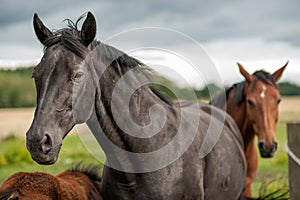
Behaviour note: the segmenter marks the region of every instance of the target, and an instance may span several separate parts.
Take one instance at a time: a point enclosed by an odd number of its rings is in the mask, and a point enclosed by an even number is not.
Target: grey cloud
[[[35,38],[32,26],[32,19],[33,13],[37,12],[47,26],[51,29],[64,27],[63,19],[68,18],[75,20],[82,14],[87,11],[92,11],[97,19],[98,31],[97,38],[103,40],[121,31],[125,31],[132,28],[149,27],[154,26],[174,29],[188,35],[200,42],[212,41],[220,39],[245,38],[259,38],[272,41],[283,41],[295,45],[300,45],[300,13],[297,11],[300,6],[300,1],[294,0],[280,0],[276,1],[270,0],[261,1],[257,0],[251,1],[244,1],[230,0],[226,1],[220,0],[207,1],[203,0],[167,0],[163,1],[159,0],[145,1],[128,0],[124,1],[120,0],[107,0],[103,1],[95,0],[54,0],[50,1],[34,0],[2,0],[0,10],[0,44],[9,43],[35,45],[38,43]],[[161,38],[150,37],[142,38],[136,38],[136,42],[142,42],[149,39],[158,40]]]

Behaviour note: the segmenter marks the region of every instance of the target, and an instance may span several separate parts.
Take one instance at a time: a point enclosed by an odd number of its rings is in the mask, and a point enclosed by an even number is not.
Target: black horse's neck
[[[125,153],[120,153],[120,149],[126,152],[141,153],[152,152],[161,148],[170,142],[176,134],[176,130],[180,116],[180,112],[178,112],[178,108],[172,105],[172,101],[158,91],[148,86],[151,82],[149,73],[142,67],[142,63],[118,50],[112,47],[101,44],[98,53],[99,57],[94,57],[91,63],[92,71],[97,74],[97,81],[95,101],[95,107],[94,116],[89,120],[88,124],[106,154],[107,161],[117,165],[119,169],[128,168],[138,168],[140,163],[137,159],[133,162],[129,156]],[[174,131],[167,131],[166,125]]]
[[[104,129],[106,136],[119,147],[128,151],[137,152],[151,152],[157,148],[157,149],[169,142],[173,136],[167,136],[165,131],[161,132],[164,126],[164,122],[169,123],[171,117],[174,123],[178,119],[176,108],[172,105],[172,101],[167,96],[162,94],[151,87],[151,76],[143,63],[110,46],[99,43],[100,48],[96,47],[101,60],[94,60],[93,63],[102,62],[106,68],[94,71],[101,71],[99,78],[99,96],[98,101],[99,107],[96,111],[99,122]],[[165,111],[174,109],[176,111],[169,113]],[[95,64],[97,68],[102,67]]]
[[[107,61],[109,55],[102,55],[106,60],[93,60],[91,67],[95,67],[94,71],[99,79],[96,87],[95,98],[95,109],[91,117],[87,123],[105,153],[107,158],[103,176],[103,192],[108,191],[110,187],[117,187],[120,192],[125,192],[124,196],[134,195],[137,186],[137,174],[133,173],[127,173],[128,171],[141,171],[145,168],[139,164],[144,161],[137,159],[133,159],[126,152],[140,153],[151,152],[165,146],[174,136],[177,132],[170,133],[166,130],[160,131],[165,124],[151,121],[159,117],[155,116],[151,118],[149,113],[150,109],[154,105],[159,105],[162,110],[174,109],[171,115],[166,114],[166,124],[179,124],[175,121],[181,119],[179,115],[168,98],[157,91],[143,84],[148,82],[148,76],[135,60],[125,61],[132,58],[126,55],[122,55],[109,63]],[[152,126],[161,128],[150,137],[145,137],[144,133],[148,133],[144,127],[152,123],[156,123]],[[144,138],[132,136],[133,133],[138,134],[137,128],[141,129],[140,133]],[[109,64],[104,70],[100,68],[99,62]],[[130,133],[131,127],[134,131]],[[111,177],[106,179],[104,176]],[[147,129],[152,131],[151,127]]]

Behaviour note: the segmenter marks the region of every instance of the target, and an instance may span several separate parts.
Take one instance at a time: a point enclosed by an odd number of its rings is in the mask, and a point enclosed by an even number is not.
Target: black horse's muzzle
[[[62,143],[56,140],[58,139],[51,137],[51,135],[47,133],[43,134],[45,135],[41,137],[31,137],[31,135],[33,135],[29,130],[26,135],[26,146],[31,155],[32,159],[38,163],[44,165],[49,165],[53,164],[57,161],[61,146]]]
[[[268,146],[264,143],[266,142],[260,142],[259,141],[258,146],[260,153],[261,157],[265,158],[269,158],[273,157],[277,149],[277,142],[273,142],[272,145]]]

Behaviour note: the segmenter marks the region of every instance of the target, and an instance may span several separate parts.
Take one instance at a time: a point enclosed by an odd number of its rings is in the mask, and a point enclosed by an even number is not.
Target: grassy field
[[[81,136],[81,138],[77,135],[73,133],[64,139],[58,162],[56,164],[49,166],[41,166],[32,161],[30,155],[25,146],[25,141],[24,134],[26,130],[30,125],[31,117],[33,113],[33,109],[26,109],[21,112],[27,113],[28,119],[24,120],[24,115],[19,115],[25,124],[16,126],[15,124],[22,124],[19,120],[16,114],[21,111],[12,110],[11,112],[15,112],[15,118],[13,123],[11,117],[5,118],[3,113],[9,114],[9,110],[0,111],[0,121],[7,126],[0,126],[0,130],[3,134],[6,131],[5,135],[0,142],[0,183],[13,173],[20,171],[42,171],[54,174],[74,166],[78,162],[83,161],[86,163],[94,163],[98,165],[104,165],[89,153],[85,147],[90,141],[92,146],[96,142],[86,140],[83,145]],[[300,97],[284,98],[280,107],[280,119],[277,130],[277,138],[279,146],[274,158],[270,159],[265,159],[259,158],[259,170],[253,186],[254,195],[258,194],[259,187],[266,182],[276,180],[275,186],[280,187],[288,182],[288,157],[285,151],[284,146],[287,137],[286,130],[286,123],[293,120],[300,119]],[[23,129],[21,134],[13,131],[11,131],[19,127]],[[10,129],[7,125],[9,121],[14,129]],[[8,119],[7,124],[2,121]],[[15,136],[7,136],[12,134],[13,132]]]
[[[76,163],[83,161],[83,163],[92,163],[98,165],[103,165],[88,152],[77,135],[71,135],[63,141],[63,145],[60,153],[59,160],[55,164],[50,166],[46,166],[40,165],[36,163],[31,159],[30,155],[25,146],[25,140],[14,136],[9,137],[1,141],[0,144],[1,151],[0,152],[0,183],[13,173],[20,171],[29,171],[27,172],[41,171],[53,174],[57,173],[75,166]]]

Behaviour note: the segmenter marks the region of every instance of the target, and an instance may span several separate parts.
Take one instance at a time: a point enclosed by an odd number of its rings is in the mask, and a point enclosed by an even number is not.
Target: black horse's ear
[[[45,45],[45,41],[50,37],[53,36],[52,32],[44,25],[36,13],[35,12],[33,20],[33,24],[36,35],[41,43],[44,45]]]
[[[87,17],[82,26],[81,34],[82,42],[85,46],[88,46],[94,39],[96,35],[96,22],[95,18],[91,12],[88,12]]]

